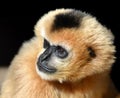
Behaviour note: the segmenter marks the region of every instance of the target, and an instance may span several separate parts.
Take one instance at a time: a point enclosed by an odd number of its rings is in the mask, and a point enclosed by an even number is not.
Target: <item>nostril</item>
[[[44,61],[38,60],[37,65],[37,66],[40,72],[41,71],[47,73],[52,73],[56,72],[56,68],[53,67],[49,65],[47,60],[42,60]]]
[[[49,60],[50,57],[52,53],[52,48],[48,48],[42,53],[44,54],[41,54],[39,58],[41,62],[42,61],[45,60]]]
[[[41,62],[48,61],[49,61],[50,57],[50,55],[41,55],[38,60]]]
[[[42,60],[41,65],[46,66],[48,65],[48,61],[43,61]]]

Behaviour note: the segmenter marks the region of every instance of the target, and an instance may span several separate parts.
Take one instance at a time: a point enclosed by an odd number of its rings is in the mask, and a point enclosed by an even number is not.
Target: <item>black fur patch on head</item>
[[[79,27],[83,17],[85,16],[85,13],[83,13],[80,11],[72,10],[72,11],[65,13],[61,13],[55,16],[55,18],[53,23],[52,30],[57,30],[63,28],[75,28]]]

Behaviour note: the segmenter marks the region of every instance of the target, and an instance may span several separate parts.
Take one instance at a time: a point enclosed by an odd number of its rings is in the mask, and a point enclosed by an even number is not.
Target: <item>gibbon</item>
[[[1,98],[113,98],[117,95],[117,91],[114,86],[110,77],[110,73],[112,65],[115,61],[114,52],[115,54],[114,37],[112,32],[100,23],[98,22],[96,18],[88,13],[83,12],[79,10],[73,9],[67,9],[61,8],[63,9],[57,9],[49,12],[42,17],[36,24],[34,29],[35,35],[32,39],[24,43],[23,44],[20,50],[11,63],[5,80],[3,83],[1,91]]]

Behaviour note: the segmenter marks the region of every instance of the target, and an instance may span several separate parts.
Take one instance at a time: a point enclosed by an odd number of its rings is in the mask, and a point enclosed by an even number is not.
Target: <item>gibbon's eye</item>
[[[44,38],[44,42],[43,47],[45,48],[49,48],[50,46],[49,42],[45,39]]]
[[[63,48],[61,46],[57,46],[55,51],[55,55],[60,58],[64,58],[68,56],[68,52]]]
[[[95,57],[96,57],[95,51],[90,47],[88,47],[89,55],[94,58]]]

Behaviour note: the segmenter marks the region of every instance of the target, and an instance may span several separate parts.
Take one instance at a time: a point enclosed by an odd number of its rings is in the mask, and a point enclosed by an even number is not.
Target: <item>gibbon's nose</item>
[[[45,60],[49,60],[52,53],[52,49],[51,48],[47,48],[44,52],[45,53],[41,54],[39,58],[41,62]]]
[[[37,66],[40,71],[47,73],[52,73],[56,72],[56,68],[55,68],[49,64],[49,61],[53,50],[51,49],[53,48],[50,48],[46,49],[44,53],[40,55],[40,57],[38,59]]]
[[[41,61],[39,57],[37,64],[37,68],[38,66],[39,71],[41,71],[45,73],[54,73],[58,70],[52,66],[49,65],[47,60],[45,60]]]

